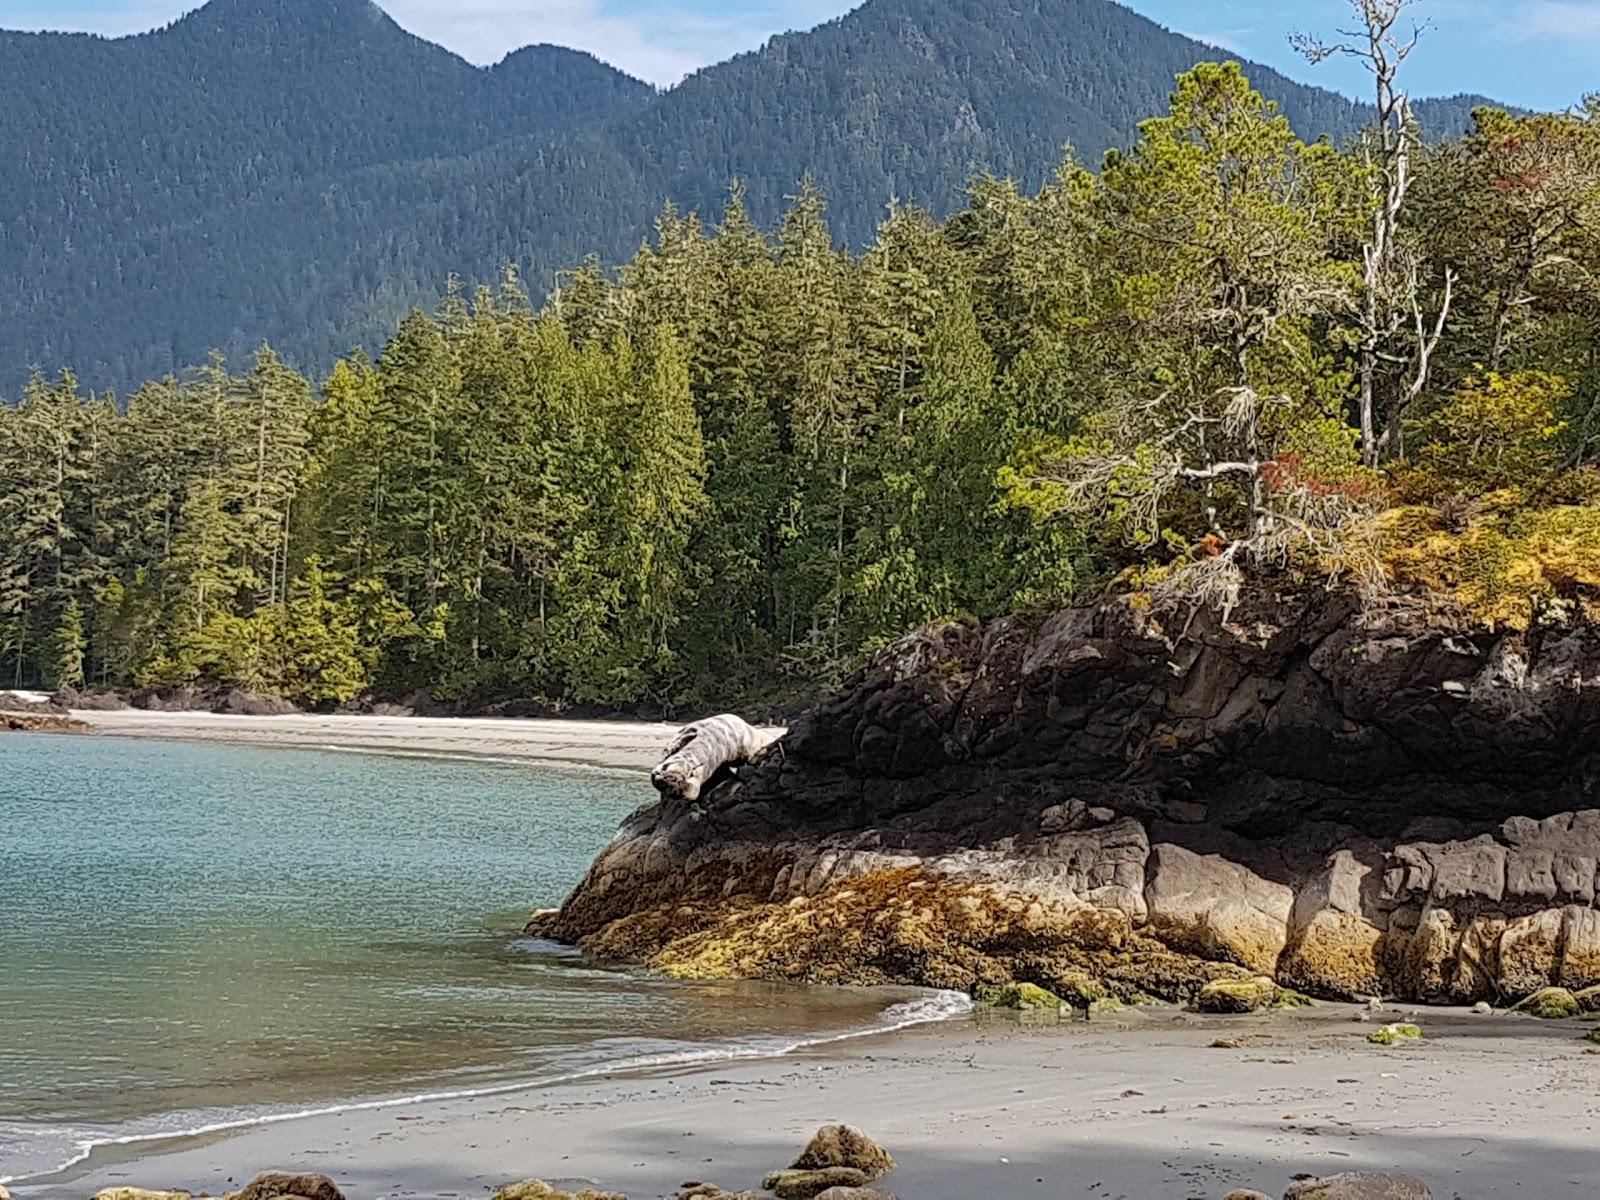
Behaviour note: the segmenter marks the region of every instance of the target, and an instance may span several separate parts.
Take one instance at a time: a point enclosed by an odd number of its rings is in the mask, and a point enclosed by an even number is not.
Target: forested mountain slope
[[[538,288],[590,252],[612,262],[631,253],[666,200],[688,208],[718,208],[732,178],[746,180],[753,216],[771,221],[803,175],[812,173],[831,202],[837,234],[855,245],[869,240],[891,197],[951,212],[972,174],[992,170],[1036,187],[1069,142],[1088,160],[1129,140],[1140,117],[1161,109],[1176,73],[1218,53],[1105,0],[871,0],[849,16],[700,72],[665,95],[575,52],[534,46],[485,71],[404,32],[367,0],[217,0],[160,32],[113,41],[83,36],[0,34],[0,73],[11,85],[0,115],[0,149],[16,167],[0,183],[0,392],[13,393],[28,368],[74,365],[92,386],[122,386],[200,361],[215,346],[237,357],[268,339],[300,366],[316,372],[353,343],[379,344],[407,307],[432,300],[449,274],[488,279],[514,261]],[[1349,134],[1364,120],[1359,104],[1252,66],[1251,77],[1306,136]],[[1476,99],[1430,102],[1422,114],[1432,132],[1459,131]]]
[[[307,218],[275,199],[292,187],[314,196],[350,196],[355,216],[338,226],[344,255],[384,267],[391,232],[362,218],[361,187],[372,167],[404,162],[401,176],[425,173],[428,161],[470,153],[520,135],[546,136],[648,104],[654,90],[585,54],[554,46],[529,47],[487,71],[404,31],[368,0],[216,0],[164,29],[130,38],[0,32],[0,78],[6,81],[6,103],[0,106],[0,147],[12,168],[0,176],[1,379],[9,387],[26,366],[77,363],[95,383],[122,383],[200,361],[214,345],[234,349],[276,336],[302,352],[333,312],[304,295],[326,266],[295,248],[303,229],[281,227]],[[222,212],[265,225],[236,230],[214,220]],[[192,268],[190,257],[212,268],[204,277]],[[325,227],[328,212],[309,219]]]

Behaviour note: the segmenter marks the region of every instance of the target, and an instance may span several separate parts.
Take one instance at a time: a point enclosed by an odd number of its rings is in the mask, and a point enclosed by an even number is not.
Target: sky
[[[758,46],[774,33],[809,27],[848,11],[859,0],[378,0],[403,26],[476,62],[490,63],[523,44],[545,41],[584,49],[642,78],[668,86],[698,68]],[[1472,91],[1528,108],[1563,108],[1600,89],[1600,0],[1417,0],[1415,10],[1431,27],[1410,68],[1409,90],[1416,96]],[[1129,0],[1128,6],[1172,28],[1307,81],[1365,96],[1365,78],[1354,63],[1331,62],[1315,68],[1296,57],[1287,44],[1287,34],[1302,31],[1330,37],[1349,20],[1349,0]],[[0,27],[19,29],[70,29],[120,35],[163,25],[197,4],[198,0],[0,0]]]

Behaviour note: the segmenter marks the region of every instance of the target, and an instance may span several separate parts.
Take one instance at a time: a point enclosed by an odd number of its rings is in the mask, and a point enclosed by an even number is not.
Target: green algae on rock
[[[1424,1031],[1414,1023],[1401,1022],[1386,1025],[1368,1035],[1368,1042],[1379,1045],[1391,1046],[1406,1040],[1420,1040],[1424,1038]]]
[[[1570,990],[1558,987],[1542,988],[1513,1007],[1513,1011],[1522,1012],[1541,1019],[1554,1020],[1575,1018],[1583,1011],[1577,998]]]
[[[1306,1007],[1314,1003],[1310,998],[1291,989],[1281,987],[1266,975],[1243,979],[1220,979],[1212,981],[1203,986],[1195,999],[1195,1008],[1202,1012],[1220,1014],[1235,1014]]]
[[[984,985],[977,988],[973,997],[978,1003],[989,1007],[1014,1010],[1059,1012],[1064,1006],[1063,1000],[1045,989],[1030,983],[1002,985]]]

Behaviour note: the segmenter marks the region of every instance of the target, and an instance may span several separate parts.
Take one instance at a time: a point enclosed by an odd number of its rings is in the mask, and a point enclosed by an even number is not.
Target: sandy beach
[[[332,747],[398,754],[466,755],[516,760],[565,762],[620,769],[650,770],[680,726],[667,723],[591,720],[394,717],[366,715],[328,715],[242,716],[195,712],[165,712],[125,709],[109,711],[74,710],[73,715],[89,724],[96,733],[107,736],[241,742],[266,745]]]
[[[812,1049],[781,1058],[560,1085],[512,1093],[292,1120],[226,1137],[105,1150],[47,1187],[14,1189],[19,1196],[82,1195],[119,1183],[220,1192],[271,1166],[326,1172],[352,1197],[482,1197],[506,1182],[531,1176],[620,1190],[635,1198],[671,1196],[684,1182],[710,1180],[728,1188],[757,1187],[764,1172],[787,1163],[817,1125],[832,1119],[860,1124],[892,1151],[901,1165],[883,1184],[904,1200],[1028,1197],[1141,1200],[1212,1198],[1247,1185],[1278,1197],[1292,1176],[1364,1169],[1404,1170],[1424,1177],[1440,1198],[1592,1196],[1600,1186],[1600,1056],[1587,1054],[1574,1023],[1424,1010],[1426,1041],[1385,1049],[1365,1042],[1372,1025],[1351,1007],[1330,1005],[1302,1015],[1210,1019],[1166,1010],[1131,1018],[1033,1027],[976,1016]],[[1233,1049],[1211,1047],[1222,1036],[1245,1039]]]

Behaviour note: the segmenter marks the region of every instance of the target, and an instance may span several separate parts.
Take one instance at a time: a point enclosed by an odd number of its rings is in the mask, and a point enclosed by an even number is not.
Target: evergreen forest
[[[449,287],[441,304],[407,314],[378,353],[353,352],[310,380],[269,346],[114,394],[86,389],[70,371],[35,375],[0,416],[0,669],[4,684],[68,688],[230,685],[323,706],[430,689],[445,699],[674,711],[798,700],[834,683],[875,649],[928,621],[1043,611],[1116,578],[1164,603],[1231,603],[1247,575],[1268,570],[1380,592],[1422,587],[1499,625],[1551,626],[1600,602],[1600,100],[1560,116],[1481,110],[1462,137],[1428,143],[1402,102],[1358,138],[1307,141],[1235,64],[1201,64],[1179,77],[1167,108],[1091,169],[1068,155],[1038,188],[981,175],[949,216],[896,204],[861,249],[846,249],[819,185],[800,185],[775,221],[759,221],[739,185],[714,215],[665,207],[648,242],[616,270],[579,264],[546,296],[509,270],[497,287]]]

